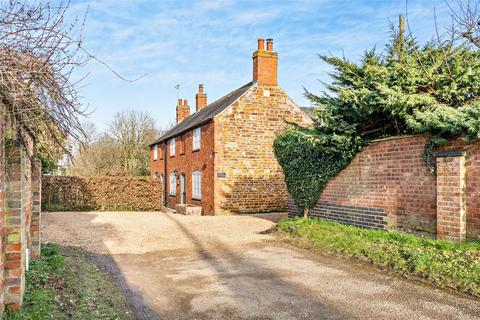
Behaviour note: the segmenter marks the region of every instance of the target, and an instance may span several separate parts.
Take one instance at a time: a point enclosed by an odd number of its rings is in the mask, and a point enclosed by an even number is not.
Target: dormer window
[[[201,147],[201,129],[200,127],[193,129],[193,150],[199,150]]]

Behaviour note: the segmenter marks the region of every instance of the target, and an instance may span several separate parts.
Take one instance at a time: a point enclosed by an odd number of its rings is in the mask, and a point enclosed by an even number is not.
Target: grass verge
[[[3,319],[8,320],[27,319],[31,320],[54,319],[131,319],[123,296],[114,286],[109,275],[100,271],[93,265],[86,261],[84,252],[77,248],[60,248],[54,245],[42,245],[42,259],[31,261],[30,268],[26,275],[26,286],[23,309],[19,312],[7,312]]]
[[[307,218],[296,218],[281,220],[277,226],[280,233],[289,236],[293,243],[307,249],[313,249],[323,252],[357,258],[405,275],[420,278],[440,287],[452,289],[475,296],[480,298],[480,242],[472,241],[459,244],[446,241],[442,241],[425,238],[398,232],[390,232],[358,228],[324,220]]]

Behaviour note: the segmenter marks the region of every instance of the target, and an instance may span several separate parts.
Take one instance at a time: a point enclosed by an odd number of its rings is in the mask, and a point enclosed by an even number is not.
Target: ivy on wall
[[[361,147],[361,140],[351,137],[325,133],[314,129],[296,128],[291,128],[274,141],[274,150],[276,157],[284,172],[286,184],[288,192],[292,195],[295,202],[298,207],[304,209],[305,215],[308,215],[308,211],[315,206],[321,193],[330,179],[336,176],[341,170],[347,166]]]
[[[288,190],[299,207],[307,211],[314,206],[327,182],[338,174],[353,158],[360,149],[375,139],[398,135],[423,134],[431,136],[425,146],[424,159],[431,172],[435,173],[434,150],[452,138],[460,137],[468,141],[480,140],[480,52],[466,45],[447,42],[431,42],[421,46],[413,39],[405,35],[403,18],[400,17],[399,29],[392,28],[392,40],[380,54],[374,49],[366,51],[358,64],[343,58],[320,56],[322,60],[333,68],[331,84],[327,85],[327,92],[317,95],[307,91],[306,96],[316,108],[317,123],[314,129],[291,128],[277,137],[274,146],[276,156],[284,172]]]

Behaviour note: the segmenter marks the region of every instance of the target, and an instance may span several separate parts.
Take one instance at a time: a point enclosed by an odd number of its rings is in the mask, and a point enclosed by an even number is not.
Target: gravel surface
[[[118,283],[129,299],[137,319],[480,319],[480,302],[469,298],[434,289],[396,277],[381,273],[364,265],[329,257],[320,256],[279,242],[272,235],[262,232],[271,228],[278,215],[193,217],[162,213],[43,213],[42,224],[43,241],[83,247],[91,252],[98,262],[115,275]]]

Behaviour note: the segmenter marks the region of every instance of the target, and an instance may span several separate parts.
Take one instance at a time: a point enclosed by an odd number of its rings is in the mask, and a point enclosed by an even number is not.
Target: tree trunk
[[[307,218],[309,214],[309,209],[308,208],[304,208],[304,218]]]

